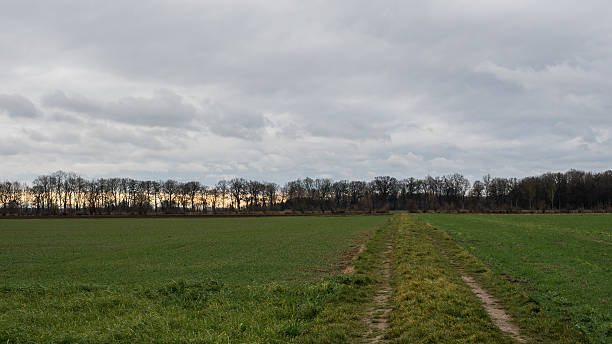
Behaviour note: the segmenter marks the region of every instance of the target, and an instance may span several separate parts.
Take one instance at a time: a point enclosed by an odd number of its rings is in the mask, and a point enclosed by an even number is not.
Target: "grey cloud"
[[[167,90],[159,90],[151,97],[125,97],[114,101],[106,102],[95,101],[80,95],[73,95],[67,96],[64,92],[58,91],[45,95],[42,100],[44,105],[54,108],[79,113],[94,119],[107,120],[151,127],[187,127],[192,126],[199,115],[198,111],[193,105],[186,103],[180,95]]]
[[[312,121],[304,128],[309,135],[354,140],[369,140],[369,139],[390,141],[390,137],[389,133],[392,129],[391,125],[387,123],[382,123],[372,118],[357,118],[353,117],[348,114],[344,114],[336,115],[330,114],[329,117],[322,117],[320,120]]]
[[[59,90],[47,94],[42,97],[42,104],[48,107],[58,108],[70,111],[82,113],[97,113],[103,111],[104,106],[93,101],[81,95],[74,94],[69,96]]]
[[[147,174],[189,173],[189,160],[197,160],[193,175],[202,178],[237,175],[282,181],[307,174],[359,178],[379,174],[416,174],[459,172],[477,176],[499,173],[529,174],[535,171],[573,168],[608,169],[612,161],[612,115],[612,22],[605,17],[612,9],[609,1],[591,0],[588,6],[574,1],[466,1],[419,0],[399,2],[346,1],[328,2],[284,1],[214,2],[132,1],[97,3],[69,0],[49,2],[25,0],[0,4],[0,59],[3,84],[0,93],[20,93],[24,99],[41,99],[40,111],[22,101],[19,113],[44,114],[34,123],[25,121],[0,129],[0,134],[19,132],[22,126],[54,138],[63,131],[86,132],[93,142],[81,141],[83,152],[100,155],[107,164],[101,167],[69,154],[61,142],[44,156],[31,152],[28,159],[45,162],[62,161],[96,174],[98,170],[137,173],[138,166],[146,166]],[[97,145],[116,142],[116,159]],[[9,111],[0,98],[0,109],[14,119],[15,98]]]
[[[33,118],[37,117],[39,114],[39,112],[35,105],[27,98],[23,96],[16,94],[0,94],[0,112],[5,112],[8,116],[16,118],[20,117]]]
[[[265,117],[260,113],[249,110],[216,104],[209,108],[207,119],[209,129],[214,133],[221,136],[238,138],[250,140],[260,140],[266,124]]]
[[[24,129],[23,132],[25,135],[34,141],[40,143],[46,142],[50,141],[50,136],[39,130],[33,129]]]
[[[25,153],[27,150],[23,145],[13,140],[6,139],[1,137],[0,142],[0,156],[6,157],[11,156],[17,156],[17,155]]]
[[[93,100],[82,95],[76,94],[67,95],[64,91],[55,91],[42,96],[42,103],[49,108],[63,110],[69,113],[54,113],[49,116],[55,120],[71,122],[83,120],[78,115],[83,115],[92,120],[109,120],[115,122],[147,127],[168,128],[179,128],[193,130],[201,130],[206,128],[211,132],[219,136],[239,138],[250,140],[260,139],[266,124],[265,117],[259,112],[221,104],[203,104],[203,108],[199,108],[186,102],[184,97],[167,90],[159,90],[151,97],[124,97],[117,100],[106,102]]]
[[[185,127],[191,125],[194,120],[197,116],[197,109],[193,106],[184,102],[182,97],[170,91],[160,90],[152,98],[134,97],[130,97],[122,98],[114,102],[107,104],[104,114],[100,114],[101,117],[107,114],[111,118],[118,121],[134,124],[153,126]]]
[[[144,150],[165,150],[169,145],[164,144],[163,138],[168,137],[161,132],[149,129],[143,130],[135,130],[132,128],[125,128],[103,125],[99,125],[93,130],[88,131],[87,134],[90,139],[94,139],[105,147],[135,147]]]
[[[52,111],[47,114],[47,120],[54,122],[59,122],[77,124],[84,126],[87,124],[86,118],[84,118],[78,114],[62,111]]]

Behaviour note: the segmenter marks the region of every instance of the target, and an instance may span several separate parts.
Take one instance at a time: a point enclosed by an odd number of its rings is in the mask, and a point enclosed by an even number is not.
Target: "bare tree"
[[[208,202],[208,196],[209,190],[207,186],[205,185],[199,185],[197,192],[198,192],[200,200],[200,202],[202,206],[202,212],[206,213],[207,212]]]
[[[178,192],[179,187],[179,183],[174,180],[168,180],[163,183],[161,189],[164,195],[163,205],[166,210],[170,210],[174,209],[176,204],[175,197]]]
[[[221,208],[225,210],[226,204],[226,198],[228,194],[229,190],[229,185],[228,181],[224,180],[220,180],[217,184],[217,188],[221,197]]]
[[[279,187],[277,184],[273,183],[266,183],[265,186],[265,193],[267,200],[269,209],[273,209],[274,205],[276,204],[277,198],[277,194]]]
[[[229,186],[230,190],[235,202],[238,213],[241,209],[241,200],[244,196],[247,183],[246,179],[240,178],[235,178],[229,181]]]

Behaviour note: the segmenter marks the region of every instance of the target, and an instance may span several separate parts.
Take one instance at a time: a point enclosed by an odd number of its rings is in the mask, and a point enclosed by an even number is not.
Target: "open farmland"
[[[344,311],[334,315],[332,304],[345,294],[352,295],[350,279],[336,280],[324,277],[338,271],[349,252],[377,227],[389,221],[387,216],[357,216],[349,217],[222,218],[218,219],[98,219],[0,220],[0,339],[1,343],[32,342],[206,342],[214,343],[307,341],[306,335],[317,337],[316,319],[335,318],[334,323],[343,323],[338,318],[350,313],[350,305],[337,304]],[[343,327],[335,332],[326,325],[319,339],[329,335],[350,336],[351,330]]]
[[[571,216],[560,222],[561,216],[415,215],[398,213],[392,216],[231,218],[0,220],[0,343],[100,343],[398,343],[607,343],[609,339],[610,310],[608,305],[610,270],[606,263],[609,259],[607,216]],[[486,304],[474,288],[474,284],[488,292],[496,305]],[[564,259],[554,254],[556,248],[569,248]],[[492,313],[491,306],[509,316],[505,321]],[[572,265],[574,278],[560,267]],[[604,245],[599,251],[591,244]]]
[[[507,280],[528,293],[543,309],[552,314],[557,320],[577,328],[595,343],[612,343],[612,214],[568,215],[467,215],[423,214],[421,218],[436,227],[446,230],[462,246]],[[503,288],[489,280],[488,287],[503,294]],[[513,306],[510,300],[509,308]]]

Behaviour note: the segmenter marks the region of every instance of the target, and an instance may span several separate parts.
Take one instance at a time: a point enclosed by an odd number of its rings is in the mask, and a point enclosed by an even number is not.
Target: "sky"
[[[520,177],[551,171],[583,170],[600,171],[612,168],[612,3],[608,1],[523,0],[283,1],[173,1],[0,0],[0,179],[25,180],[58,170],[73,171],[90,178],[117,176],[145,179],[170,178],[214,183],[220,179],[238,177],[283,183],[298,178],[369,179],[384,174],[399,178],[462,173],[473,181],[483,176]]]

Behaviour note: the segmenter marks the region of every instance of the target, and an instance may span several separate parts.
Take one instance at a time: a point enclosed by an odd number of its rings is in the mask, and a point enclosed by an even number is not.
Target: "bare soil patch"
[[[358,246],[356,250],[353,250],[350,255],[347,256],[343,265],[344,267],[342,270],[344,275],[345,274],[353,274],[355,271],[354,264],[353,266],[353,261],[363,252],[365,248],[365,244],[360,244],[362,245]]]

